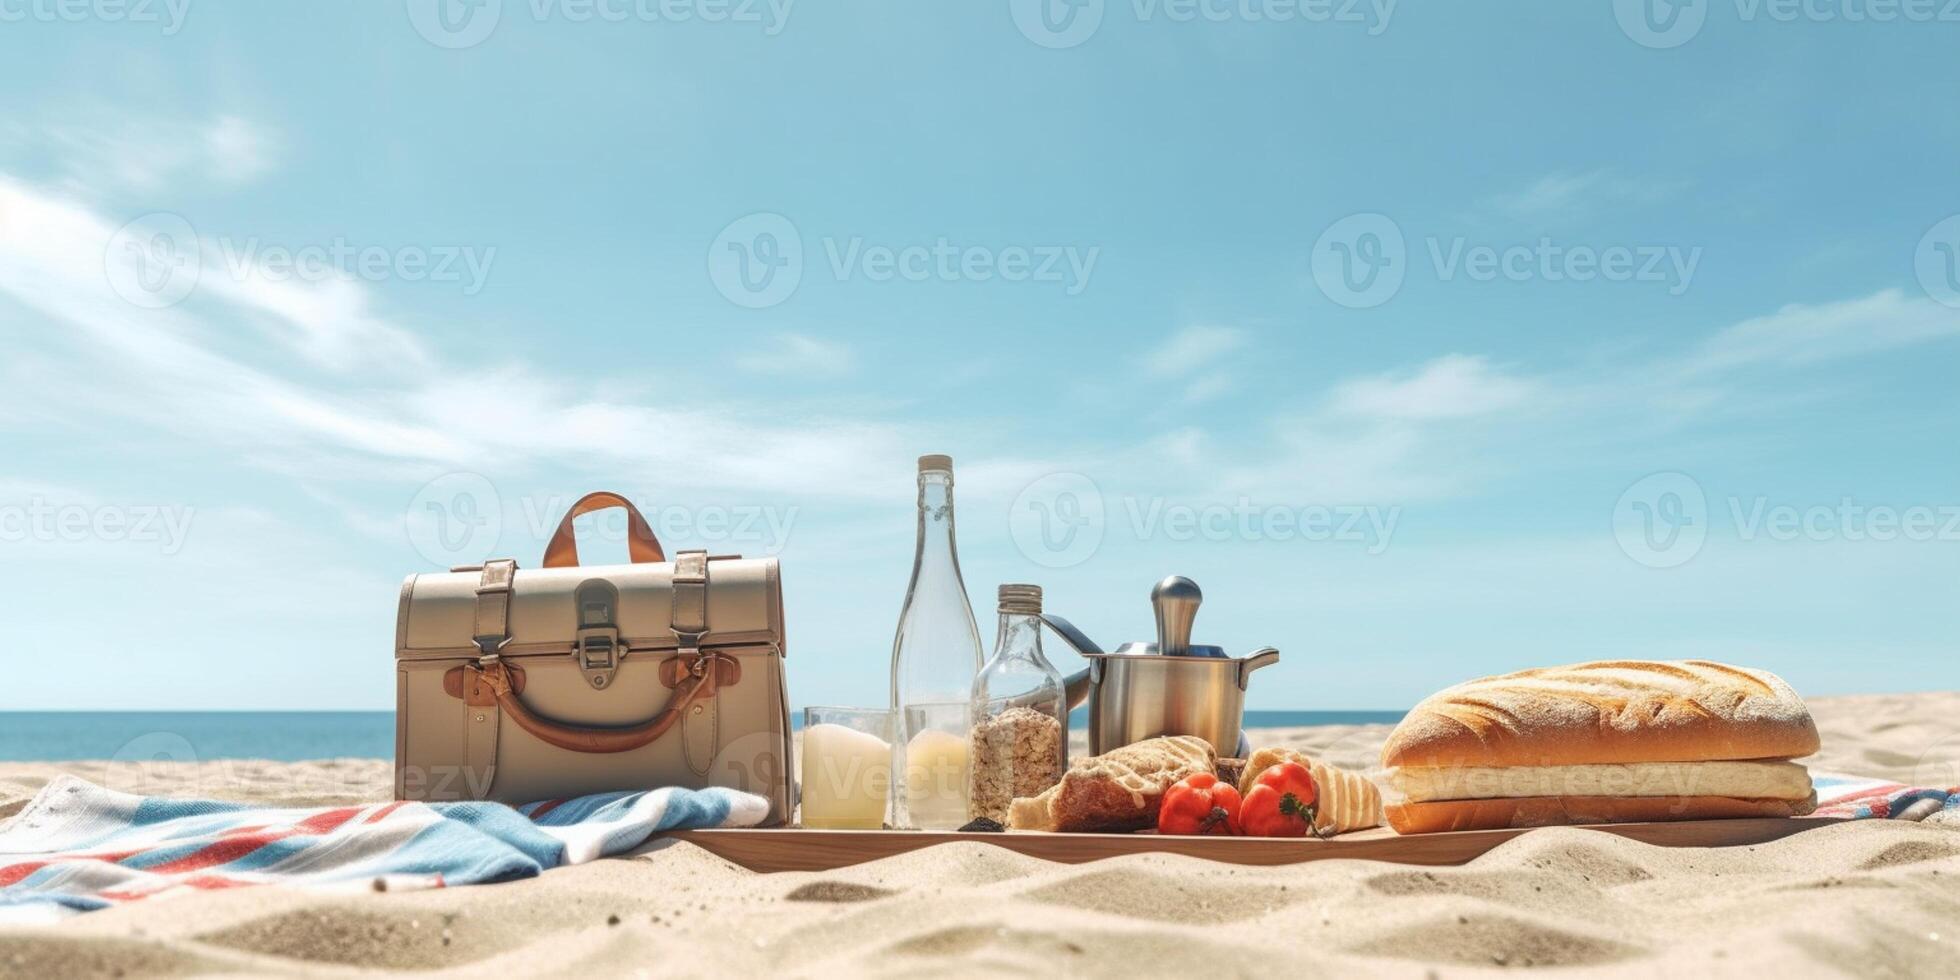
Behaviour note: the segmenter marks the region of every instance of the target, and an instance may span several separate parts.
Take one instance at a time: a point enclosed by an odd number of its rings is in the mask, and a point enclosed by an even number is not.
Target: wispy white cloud
[[[1889,289],[1861,298],[1815,305],[1791,304],[1765,316],[1752,318],[1722,329],[1700,345],[1688,361],[1688,370],[1696,374],[1758,365],[1797,366],[1846,358],[1943,339],[1960,338],[1960,312],[1922,296],[1909,296],[1897,289]]]
[[[62,106],[38,120],[16,117],[0,131],[0,161],[17,170],[44,170],[47,182],[74,193],[96,196],[116,192],[157,192],[185,179],[201,183],[244,184],[272,172],[280,159],[282,139],[271,127],[237,114],[221,114],[210,117],[174,117],[164,113],[134,114],[121,109],[84,104]]]
[[[903,468],[906,441],[893,426],[811,415],[790,419],[702,400],[634,402],[635,385],[598,386],[520,368],[446,359],[426,349],[410,332],[371,312],[371,297],[359,282],[308,283],[203,276],[193,296],[172,308],[146,309],[117,296],[103,265],[116,229],[86,206],[0,176],[0,293],[50,318],[56,330],[4,329],[13,344],[30,351],[49,350],[87,372],[95,383],[81,387],[43,377],[0,394],[0,406],[16,398],[76,416],[92,416],[252,454],[252,461],[323,480],[389,463],[431,469],[475,467],[491,459],[512,470],[592,471],[678,490],[703,487],[848,496],[870,492]],[[250,337],[271,337],[275,346],[253,358]]]
[[[1246,338],[1244,331],[1230,327],[1205,325],[1188,327],[1181,330],[1144,355],[1142,365],[1146,375],[1157,378],[1180,378],[1190,376],[1208,367],[1245,344]]]
[[[1210,371],[1195,378],[1186,386],[1183,397],[1186,404],[1198,404],[1218,398],[1232,390],[1235,380],[1231,374],[1223,371]]]
[[[1412,372],[1353,379],[1336,386],[1330,400],[1330,410],[1341,415],[1394,420],[1433,420],[1478,416],[1520,407],[1544,390],[1541,383],[1492,367],[1485,357],[1454,354],[1431,361]]]
[[[1188,379],[1183,389],[1182,401],[1189,406],[1213,400],[1229,392],[1235,381],[1233,374],[1218,365],[1245,345],[1248,338],[1244,330],[1214,325],[1198,325],[1182,329],[1142,356],[1141,367],[1145,377],[1168,381]]]
[[[265,129],[239,116],[225,115],[210,123],[203,132],[204,156],[220,179],[232,183],[241,183],[256,179],[273,169],[276,162],[277,146],[275,138]]]
[[[742,354],[736,360],[738,368],[751,373],[775,376],[836,377],[852,373],[856,367],[856,357],[846,345],[797,333],[781,332],[768,338],[767,347]]]
[[[1581,173],[1555,172],[1542,176],[1524,187],[1493,195],[1485,201],[1485,207],[1500,215],[1518,220],[1533,221],[1584,216],[1605,209],[1630,204],[1651,203],[1666,199],[1678,191],[1678,184],[1625,177],[1604,168]]]

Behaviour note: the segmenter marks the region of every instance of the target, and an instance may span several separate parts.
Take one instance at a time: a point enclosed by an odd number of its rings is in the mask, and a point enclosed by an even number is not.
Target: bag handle
[[[580,565],[573,520],[588,513],[614,508],[624,509],[628,516],[628,546],[630,560],[634,563],[658,563],[666,561],[664,549],[641,512],[626,498],[616,493],[601,491],[588,494],[575,503],[565,516],[547,545],[543,562],[544,568],[573,567]]]
[[[713,700],[721,687],[740,682],[740,662],[723,654],[705,653],[688,668],[683,669],[668,703],[647,722],[627,728],[594,728],[561,723],[531,711],[518,696],[524,685],[522,671],[505,663],[501,658],[486,658],[486,662],[470,668],[475,677],[457,676],[452,696],[476,692],[488,693],[503,713],[529,733],[548,744],[570,751],[603,754],[626,752],[651,744],[669,731],[692,705]]]

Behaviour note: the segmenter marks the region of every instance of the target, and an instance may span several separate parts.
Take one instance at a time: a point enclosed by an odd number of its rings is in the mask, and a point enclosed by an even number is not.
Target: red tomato
[[[1288,761],[1263,770],[1245,795],[1240,808],[1240,822],[1245,835],[1268,837],[1304,837],[1310,833],[1320,836],[1314,825],[1319,789],[1310,770],[1299,763]]]
[[[1164,793],[1158,817],[1159,833],[1181,835],[1235,835],[1239,833],[1240,795],[1232,785],[1220,783],[1213,774],[1201,773],[1185,778]]]

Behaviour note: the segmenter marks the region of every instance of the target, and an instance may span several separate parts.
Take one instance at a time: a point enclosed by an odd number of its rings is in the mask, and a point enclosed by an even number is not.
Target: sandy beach
[[[1170,856],[1140,856],[1075,866],[1048,863],[977,844],[949,845],[833,872],[755,875],[687,844],[657,843],[633,855],[500,885],[395,894],[332,894],[260,888],[155,900],[38,927],[0,931],[0,975],[279,974],[351,975],[379,971],[450,971],[472,975],[959,975],[1011,973],[1096,976],[1309,974],[1452,976],[1519,968],[1594,976],[1659,974],[1929,976],[1950,972],[1960,940],[1960,826],[1876,821],[1819,828],[1772,844],[1730,849],[1666,849],[1577,829],[1532,831],[1462,868],[1422,868],[1343,860],[1258,870]],[[0,819],[15,813],[48,778],[65,771],[120,789],[306,805],[370,801],[388,796],[389,764],[367,760],[295,764],[228,762],[147,766],[83,763],[0,766]],[[1812,768],[1898,779],[1960,779],[1960,693],[1812,699],[1825,744]],[[1386,725],[1258,731],[1255,745],[1291,744],[1346,766],[1366,766],[1386,734]]]

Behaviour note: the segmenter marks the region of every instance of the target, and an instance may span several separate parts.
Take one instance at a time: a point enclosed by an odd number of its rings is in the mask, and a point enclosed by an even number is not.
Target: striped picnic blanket
[[[1817,817],[1896,819],[1960,824],[1960,787],[1941,788],[1916,788],[1893,782],[1832,774],[1813,774],[1813,783],[1818,799]]]
[[[167,894],[268,884],[360,890],[403,890],[500,881],[535,876],[546,868],[582,863],[635,848],[657,831],[754,826],[766,817],[769,803],[760,797],[725,789],[687,790],[675,788],[604,794],[516,807],[490,803],[383,803],[320,809],[265,809],[246,804],[137,796],[105,789],[74,776],[53,779],[12,821],[0,825],[0,922],[45,920]]]

